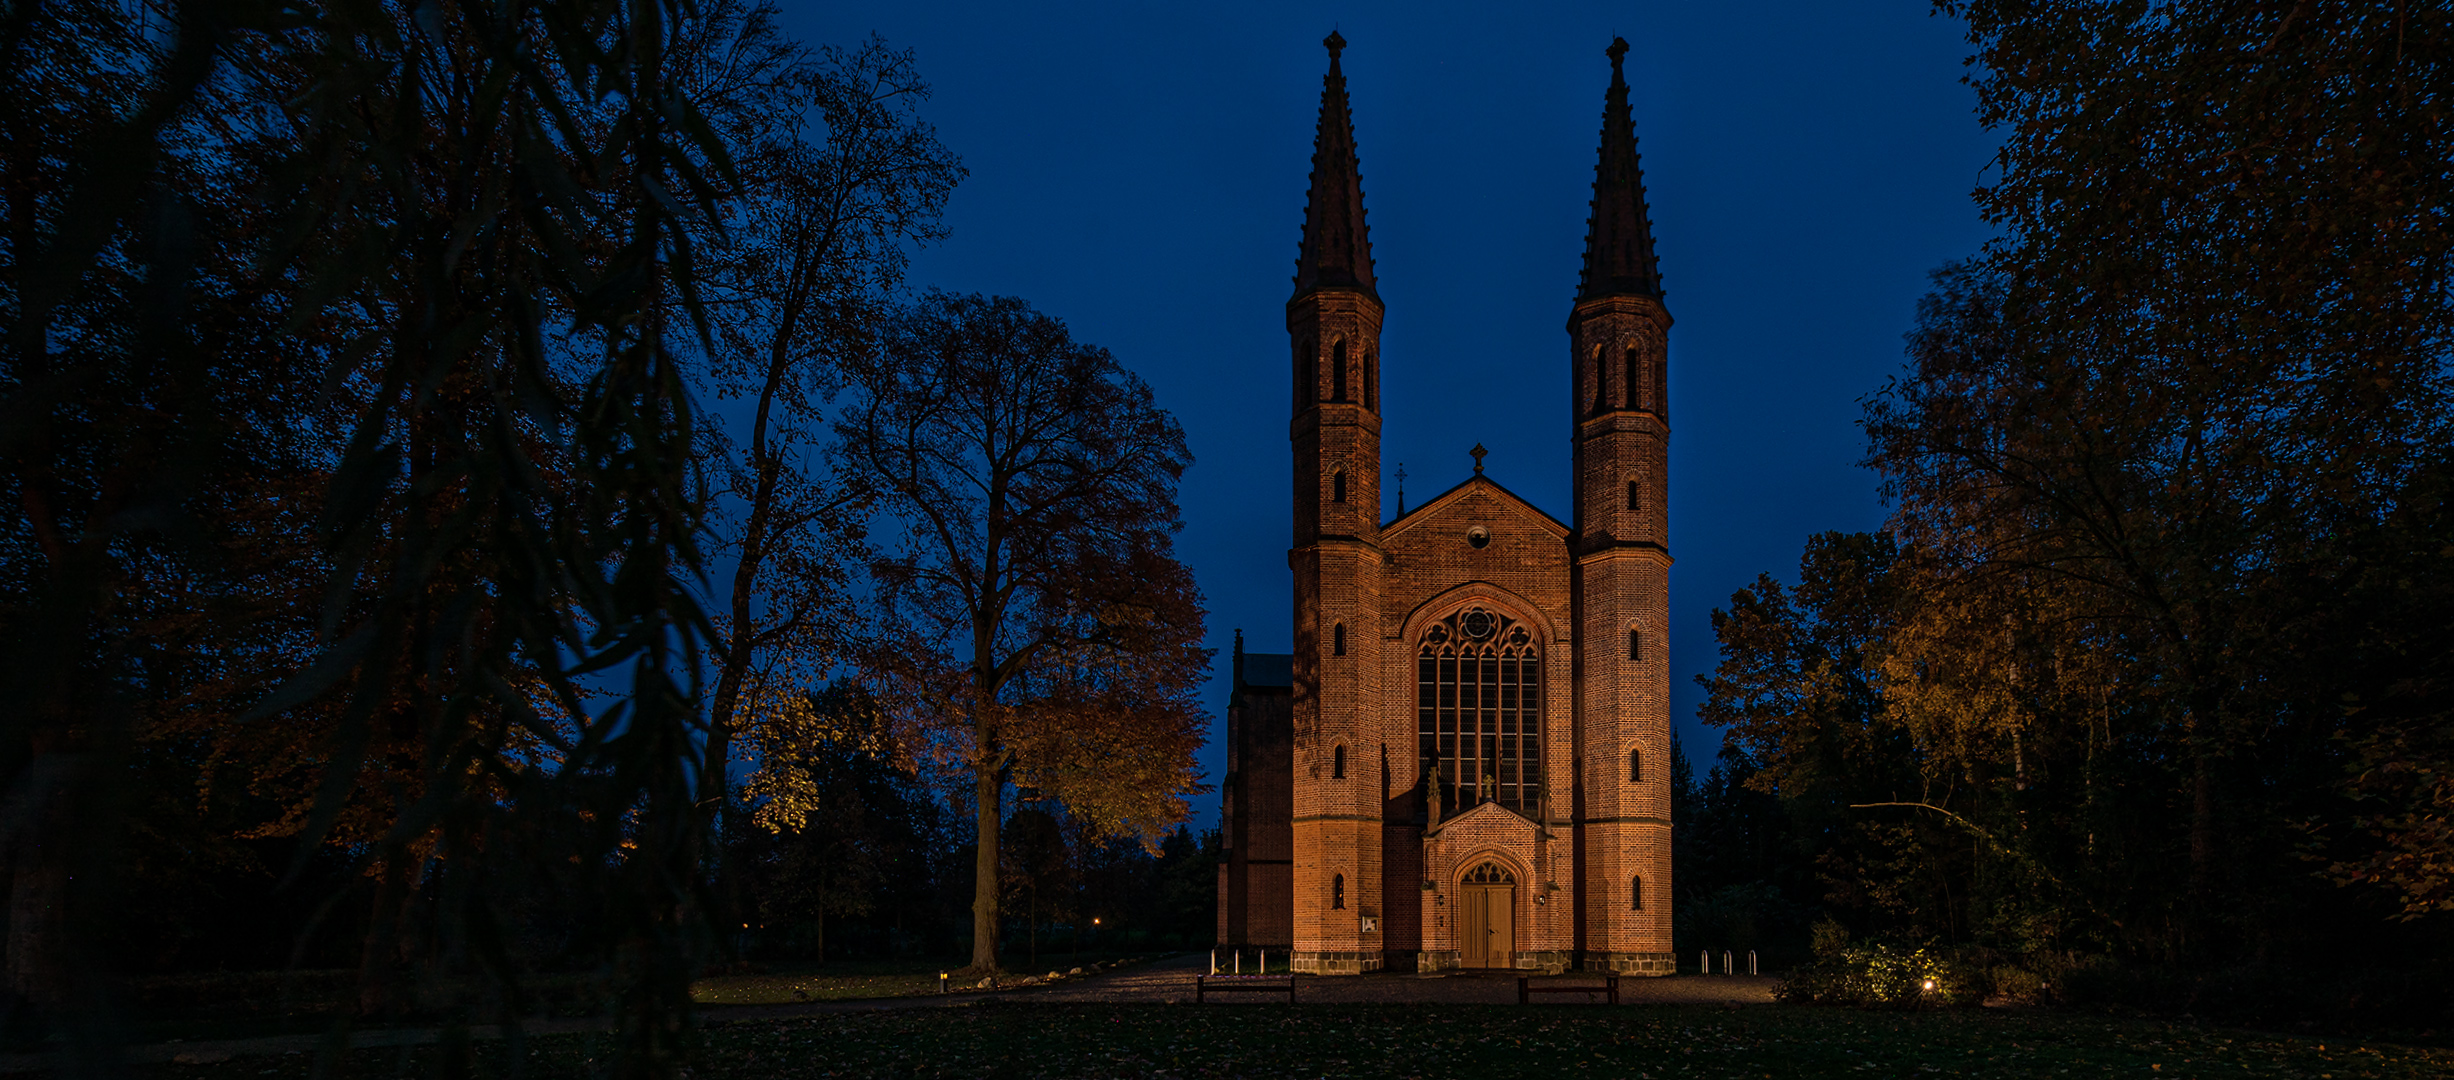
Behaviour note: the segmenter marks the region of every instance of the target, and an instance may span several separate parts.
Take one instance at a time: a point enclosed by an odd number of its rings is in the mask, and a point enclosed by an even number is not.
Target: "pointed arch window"
[[[1332,392],[1331,401],[1344,403],[1347,399],[1348,383],[1348,348],[1345,340],[1340,340],[1334,344],[1333,355]]]
[[[1596,346],[1593,353],[1592,371],[1594,380],[1591,411],[1595,414],[1599,414],[1606,410],[1606,383],[1604,367],[1605,349],[1600,346]]]
[[[1639,628],[1631,628],[1628,632],[1628,648],[1630,661],[1640,661],[1644,660],[1643,651],[1643,631]]]
[[[1344,779],[1346,775],[1346,746],[1339,745],[1334,748],[1333,755],[1333,779]]]
[[[1543,796],[1542,663],[1538,643],[1525,625],[1483,607],[1469,607],[1428,627],[1418,648],[1418,751],[1427,780],[1436,777],[1438,805],[1461,811],[1483,801],[1495,801],[1527,818],[1538,814]]]
[[[1333,502],[1342,503],[1347,502],[1347,475],[1342,469],[1333,473],[1332,485],[1333,489]]]
[[[1367,409],[1378,410],[1377,398],[1376,373],[1377,369],[1376,354],[1370,350],[1365,350],[1362,359],[1362,379],[1364,394],[1364,405]]]
[[[1346,632],[1342,622],[1333,625],[1333,656],[1346,656]]]
[[[1641,376],[1641,367],[1643,359],[1643,349],[1641,345],[1631,345],[1626,349],[1624,366],[1627,401],[1629,409],[1650,408],[1651,387],[1644,385]],[[1640,385],[1643,392],[1640,398]]]
[[[1345,909],[1345,890],[1343,874],[1333,875],[1332,890],[1332,909]]]
[[[1643,878],[1639,875],[1632,878],[1631,883],[1631,910],[1643,910]]]
[[[1631,749],[1629,753],[1629,782],[1643,782],[1642,753],[1641,749]]]

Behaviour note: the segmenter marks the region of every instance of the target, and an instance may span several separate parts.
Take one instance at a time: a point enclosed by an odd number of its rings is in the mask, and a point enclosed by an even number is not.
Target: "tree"
[[[711,426],[722,528],[716,553],[733,561],[713,653],[716,669],[700,788],[727,792],[734,733],[798,701],[796,689],[820,679],[836,657],[867,487],[861,476],[831,477],[815,468],[827,428],[823,405],[840,383],[842,358],[871,346],[913,246],[943,238],[938,215],[963,170],[916,111],[929,93],[910,55],[874,38],[856,48],[807,49],[779,38],[769,5],[702,4],[700,26],[725,45],[694,81],[712,97],[742,96],[728,139],[743,179],[730,230],[710,252],[706,293],[719,336],[708,356],[707,379],[720,396],[752,404],[739,441]],[[764,696],[752,676],[770,673]]]
[[[805,945],[824,963],[828,917],[870,915],[881,902],[921,894],[935,879],[935,854],[944,842],[937,799],[902,757],[876,701],[859,686],[840,682],[799,699],[750,732],[759,765],[746,786],[754,825],[773,837],[773,844],[758,845],[758,915],[770,922],[789,922],[809,931]]]
[[[622,1073],[669,1072],[687,1012],[700,815],[691,796],[700,710],[688,674],[706,628],[690,598],[701,504],[691,482],[692,414],[667,340],[698,320],[690,265],[732,168],[689,103],[668,92],[682,0],[564,0],[497,11],[454,4],[283,7],[170,0],[157,4],[20,4],[0,26],[9,146],[8,455],[30,518],[19,538],[49,552],[10,585],[10,695],[30,706],[8,733],[13,799],[56,800],[78,832],[41,837],[45,857],[79,864],[64,911],[90,920],[113,873],[122,768],[146,712],[174,712],[181,682],[227,687],[251,718],[321,716],[315,806],[301,830],[304,863],[379,774],[413,782],[374,793],[386,816],[367,857],[397,901],[426,903],[434,963],[490,974],[518,1000],[497,901],[518,878],[557,877],[624,987]],[[295,539],[312,519],[319,543],[290,573],[329,572],[315,620],[288,606],[221,647],[192,648],[146,670],[124,663],[118,594],[175,551],[208,593],[244,582],[213,567],[209,542],[268,520]],[[108,925],[13,925],[14,954],[31,962],[61,937],[91,957]],[[313,469],[306,494],[238,466],[295,432],[286,462]],[[593,709],[580,679],[621,669],[613,708]],[[169,624],[188,623],[203,595],[154,597]],[[246,511],[283,499],[277,518]]]
[[[1063,324],[1014,299],[932,293],[891,323],[879,349],[854,367],[855,398],[838,424],[842,469],[866,475],[901,532],[872,555],[877,615],[868,659],[913,731],[971,774],[976,832],[973,969],[994,972],[999,924],[999,830],[1004,787],[1010,782],[1062,803],[1096,835],[1123,832],[1150,842],[1187,814],[1186,795],[1199,789],[1192,759],[1205,727],[1193,691],[1203,676],[1202,609],[1190,572],[1174,559],[1175,484],[1190,461],[1179,426],[1104,349],[1074,343]]]

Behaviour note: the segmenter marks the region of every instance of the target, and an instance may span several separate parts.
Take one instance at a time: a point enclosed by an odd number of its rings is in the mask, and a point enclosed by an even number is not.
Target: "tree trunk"
[[[823,904],[815,908],[812,921],[815,928],[815,948],[817,965],[823,967],[826,962],[826,914]]]
[[[6,947],[7,989],[35,1007],[46,1019],[56,1018],[71,996],[73,974],[70,962],[69,893],[73,883],[74,819],[68,806],[84,768],[83,754],[40,751],[19,778],[18,789],[33,805],[9,807],[25,821],[14,841]]]
[[[996,973],[999,915],[999,840],[1001,789],[1000,772],[989,759],[984,739],[981,751],[982,761],[975,767],[976,819],[977,851],[975,861],[974,942],[971,968],[982,975]]]
[[[406,902],[410,860],[405,850],[395,850],[386,857],[377,885],[368,927],[362,943],[358,1012],[363,1017],[379,1017],[391,1012],[396,1003],[397,949],[401,917]]]

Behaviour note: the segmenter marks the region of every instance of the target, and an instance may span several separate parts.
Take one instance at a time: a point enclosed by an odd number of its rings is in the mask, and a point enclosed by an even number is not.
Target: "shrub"
[[[1906,1008],[1972,1005],[1981,1002],[1993,987],[1985,967],[1934,947],[1907,947],[1826,939],[1826,950],[1811,963],[1789,971],[1774,991],[1781,1002],[1844,1005],[1865,1008]]]

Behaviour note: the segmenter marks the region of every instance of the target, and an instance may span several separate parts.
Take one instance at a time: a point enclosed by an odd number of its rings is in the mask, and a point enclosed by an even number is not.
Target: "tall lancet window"
[[[1604,364],[1605,350],[1598,345],[1594,352],[1592,370],[1594,379],[1592,412],[1596,414],[1602,413],[1606,408],[1605,377]]]
[[[1530,818],[1540,811],[1542,795],[1541,663],[1538,645],[1526,627],[1487,609],[1475,607],[1454,614],[1425,630],[1418,656],[1419,753],[1428,777],[1436,773],[1439,781],[1438,802],[1454,812],[1491,800]]]
[[[1377,410],[1376,366],[1375,355],[1367,350],[1362,357],[1363,406],[1368,409]]]
[[[1631,345],[1626,349],[1624,369],[1628,409],[1650,409],[1652,388],[1643,381],[1641,371],[1643,349],[1638,345]]]
[[[1347,343],[1341,340],[1335,344],[1333,352],[1332,402],[1343,402],[1347,401],[1348,375],[1348,352]]]

